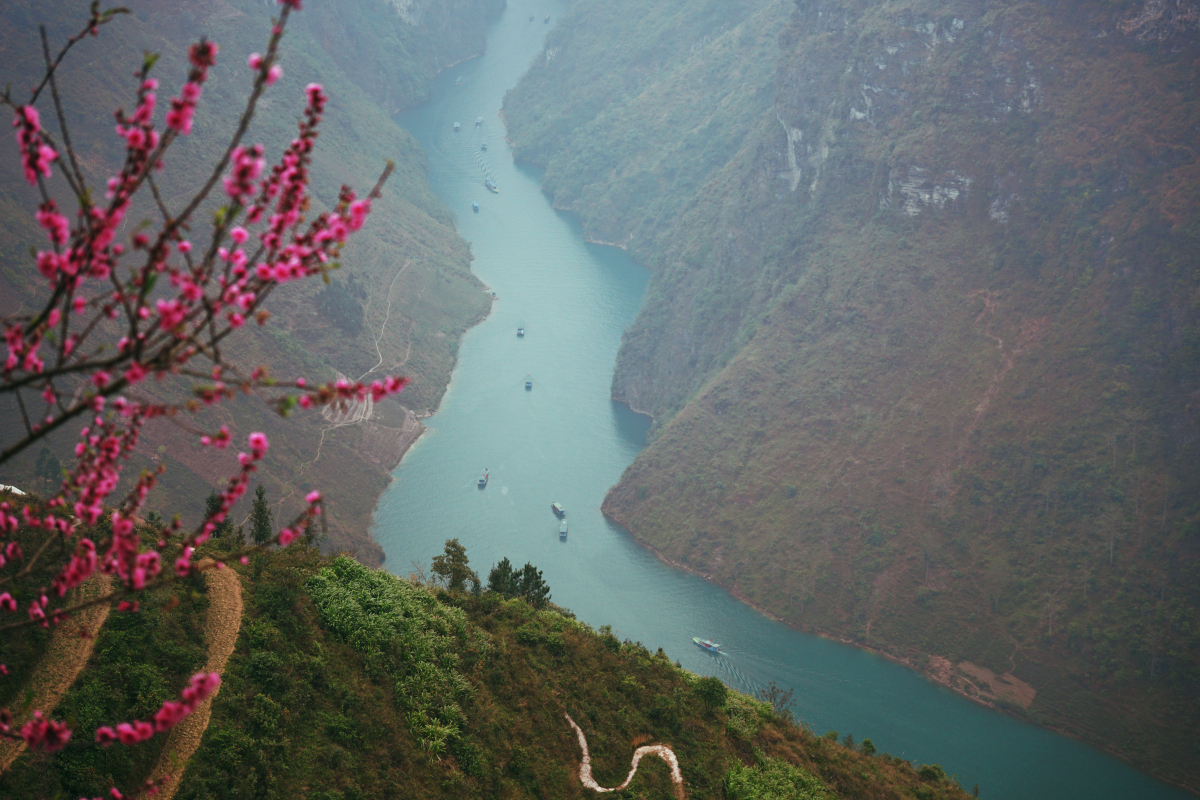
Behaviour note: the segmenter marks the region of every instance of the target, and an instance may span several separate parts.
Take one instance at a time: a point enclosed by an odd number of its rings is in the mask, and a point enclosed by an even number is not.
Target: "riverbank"
[[[617,520],[606,514],[605,518],[622,529],[633,542],[651,553],[662,563],[669,567],[698,577],[726,592],[737,601],[768,619],[784,625],[797,632],[815,636],[871,654],[904,667],[929,681],[993,712],[1073,740],[1105,754],[1148,776],[1193,794],[1198,794],[1192,787],[1160,775],[1144,771],[1135,765],[1129,757],[1116,749],[1112,743],[1085,739],[1066,727],[1036,723],[1023,712],[1032,705],[1037,689],[1009,673],[998,675],[985,668],[966,661],[954,663],[939,655],[891,650],[846,637],[832,631],[804,625],[777,615],[755,603],[736,589],[716,579],[712,575],[671,559],[639,538]],[[978,681],[993,684],[997,681],[1011,684],[1008,692],[1002,690],[990,701],[980,689]]]

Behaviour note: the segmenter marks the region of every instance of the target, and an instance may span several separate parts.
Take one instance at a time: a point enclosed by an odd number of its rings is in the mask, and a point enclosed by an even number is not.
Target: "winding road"
[[[603,793],[620,791],[628,787],[636,773],[641,759],[646,755],[655,755],[661,758],[669,765],[676,796],[681,800],[685,798],[682,777],[678,761],[673,751],[664,745],[651,745],[639,747],[634,753],[630,771],[624,782],[615,788],[606,788],[599,786],[592,776],[590,756],[585,735],[568,713],[563,715],[576,734],[582,753],[579,775],[581,783],[587,788]]]

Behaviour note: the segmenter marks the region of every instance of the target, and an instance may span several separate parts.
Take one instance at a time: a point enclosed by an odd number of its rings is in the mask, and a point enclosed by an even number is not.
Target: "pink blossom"
[[[310,505],[320,502],[322,498],[322,493],[318,490],[313,490],[306,495],[305,502]]]
[[[43,750],[47,752],[54,752],[64,747],[70,738],[71,732],[65,723],[44,719],[41,711],[34,711],[34,717],[21,729],[20,734],[31,750]]]
[[[48,233],[52,243],[60,247],[66,245],[70,234],[70,227],[66,217],[58,213],[54,202],[52,200],[43,204],[36,214],[37,221]]]
[[[282,75],[283,71],[281,66],[277,64],[273,64],[269,69],[264,83],[269,86],[277,82]]]
[[[254,432],[250,434],[248,441],[253,455],[256,460],[261,460],[265,455],[269,447],[269,442],[266,435],[260,432]]]

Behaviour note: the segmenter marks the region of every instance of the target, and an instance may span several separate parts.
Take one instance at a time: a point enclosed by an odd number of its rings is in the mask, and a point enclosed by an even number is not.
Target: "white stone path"
[[[628,776],[620,786],[613,788],[604,788],[598,785],[592,775],[591,765],[587,742],[584,733],[568,714],[563,714],[575,732],[583,754],[579,775],[581,783],[587,788],[600,792],[613,792],[625,789],[636,774],[640,760],[646,755],[656,755],[663,759],[670,767],[672,781],[675,785],[676,796],[684,799],[683,781],[677,758],[671,749],[663,745],[652,745],[640,747],[635,751]]]

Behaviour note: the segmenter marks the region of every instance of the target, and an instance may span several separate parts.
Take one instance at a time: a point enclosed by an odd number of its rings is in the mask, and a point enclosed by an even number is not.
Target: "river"
[[[1191,798],[1087,746],[981,707],[894,663],[864,651],[793,630],[756,612],[705,580],[668,567],[599,513],[605,493],[644,445],[647,421],[610,400],[610,381],[622,330],[632,322],[644,297],[649,275],[615,248],[586,244],[576,221],[553,210],[539,188],[539,174],[514,165],[499,114],[503,94],[541,52],[547,13],[554,18],[568,6],[559,0],[510,0],[506,13],[491,27],[486,54],[441,75],[431,102],[398,118],[428,151],[433,189],[458,216],[458,230],[472,245],[475,273],[498,297],[489,318],[464,336],[452,382],[427,431],[405,456],[376,512],[373,534],[385,551],[389,570],[407,575],[416,564],[425,571],[448,537],[458,537],[481,578],[501,558],[542,568],[555,602],[594,626],[611,625],[618,636],[663,649],[693,672],[720,677],[733,687],[751,693],[772,681],[795,692],[795,711],[818,734],[831,729],[872,740],[878,749],[920,763],[939,763],[968,790],[977,784],[984,799]],[[692,645],[692,636],[709,637],[724,644],[724,655],[709,654]],[[567,507],[568,537],[562,541],[551,501]],[[481,490],[476,479],[486,467],[490,482]],[[497,182],[498,195],[484,188],[485,177]]]

